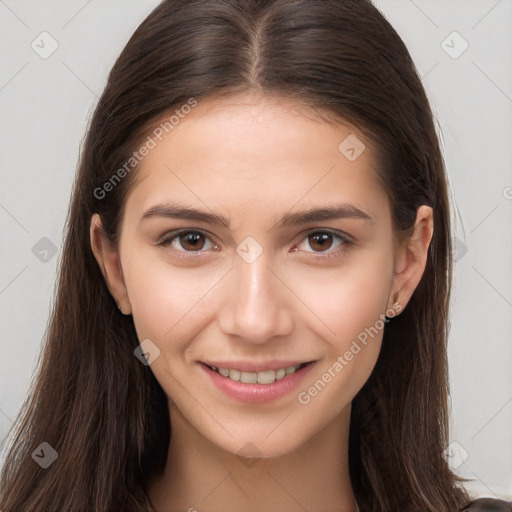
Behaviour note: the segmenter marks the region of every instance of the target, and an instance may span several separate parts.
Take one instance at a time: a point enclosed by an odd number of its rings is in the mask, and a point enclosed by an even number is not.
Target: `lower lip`
[[[211,379],[218,389],[230,397],[246,403],[264,403],[279,399],[292,391],[302,380],[315,364],[313,361],[292,374],[288,375],[281,379],[273,382],[272,384],[245,384],[220,375],[217,371],[211,370],[208,366],[203,363],[199,363],[203,369]]]

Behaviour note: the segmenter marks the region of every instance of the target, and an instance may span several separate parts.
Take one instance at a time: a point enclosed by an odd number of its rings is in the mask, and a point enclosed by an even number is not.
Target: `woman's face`
[[[264,457],[284,454],[300,447],[337,417],[350,411],[351,401],[369,377],[379,354],[386,314],[393,317],[392,300],[396,248],[388,199],[375,177],[375,159],[360,134],[343,142],[353,131],[341,124],[335,128],[305,113],[290,101],[259,101],[250,95],[233,99],[201,102],[149,151],[136,168],[137,180],[127,197],[118,252],[122,283],[115,288],[124,312],[132,314],[138,336],[151,363],[149,367],[167,395],[172,415],[179,415],[205,438],[234,454],[249,446]]]

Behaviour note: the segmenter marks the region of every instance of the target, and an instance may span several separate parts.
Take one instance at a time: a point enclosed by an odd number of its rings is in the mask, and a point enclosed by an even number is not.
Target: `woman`
[[[453,512],[469,506],[468,496],[442,455],[447,445],[447,391],[446,339],[451,273],[450,218],[445,171],[430,109],[420,80],[403,42],[377,9],[367,0],[166,0],[137,29],[114,66],[87,132],[71,202],[56,301],[47,333],[43,360],[30,401],[20,414],[18,428],[2,472],[0,510],[131,511],[331,510]]]

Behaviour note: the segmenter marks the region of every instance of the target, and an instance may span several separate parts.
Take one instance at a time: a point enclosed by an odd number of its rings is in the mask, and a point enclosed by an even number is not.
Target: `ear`
[[[119,308],[123,314],[127,315],[131,314],[131,306],[129,301],[121,267],[118,249],[113,247],[111,243],[108,239],[102,227],[101,219],[98,214],[93,214],[90,225],[90,238],[92,250],[111,294],[115,300]]]
[[[433,211],[431,207],[423,205],[418,208],[412,236],[403,241],[399,246],[397,250],[397,255],[395,263],[395,272],[393,280],[393,288],[394,303],[399,302],[402,311],[406,306],[419,283],[425,270],[429,246],[433,235]]]

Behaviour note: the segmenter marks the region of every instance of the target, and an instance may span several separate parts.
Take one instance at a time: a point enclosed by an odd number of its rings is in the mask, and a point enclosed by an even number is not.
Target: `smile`
[[[210,369],[217,372],[224,377],[239,382],[246,384],[271,384],[284,378],[285,376],[293,374],[304,366],[311,363],[303,363],[298,365],[293,365],[288,367],[275,370],[270,369],[256,372],[250,371],[242,371],[238,369],[218,368],[213,366],[209,366]]]
[[[303,363],[297,362],[284,362],[264,365],[237,362],[224,362],[215,364],[202,362],[200,366],[217,389],[229,397],[247,403],[260,403],[273,401],[285,396],[298,386],[300,382],[318,361],[311,361]]]

